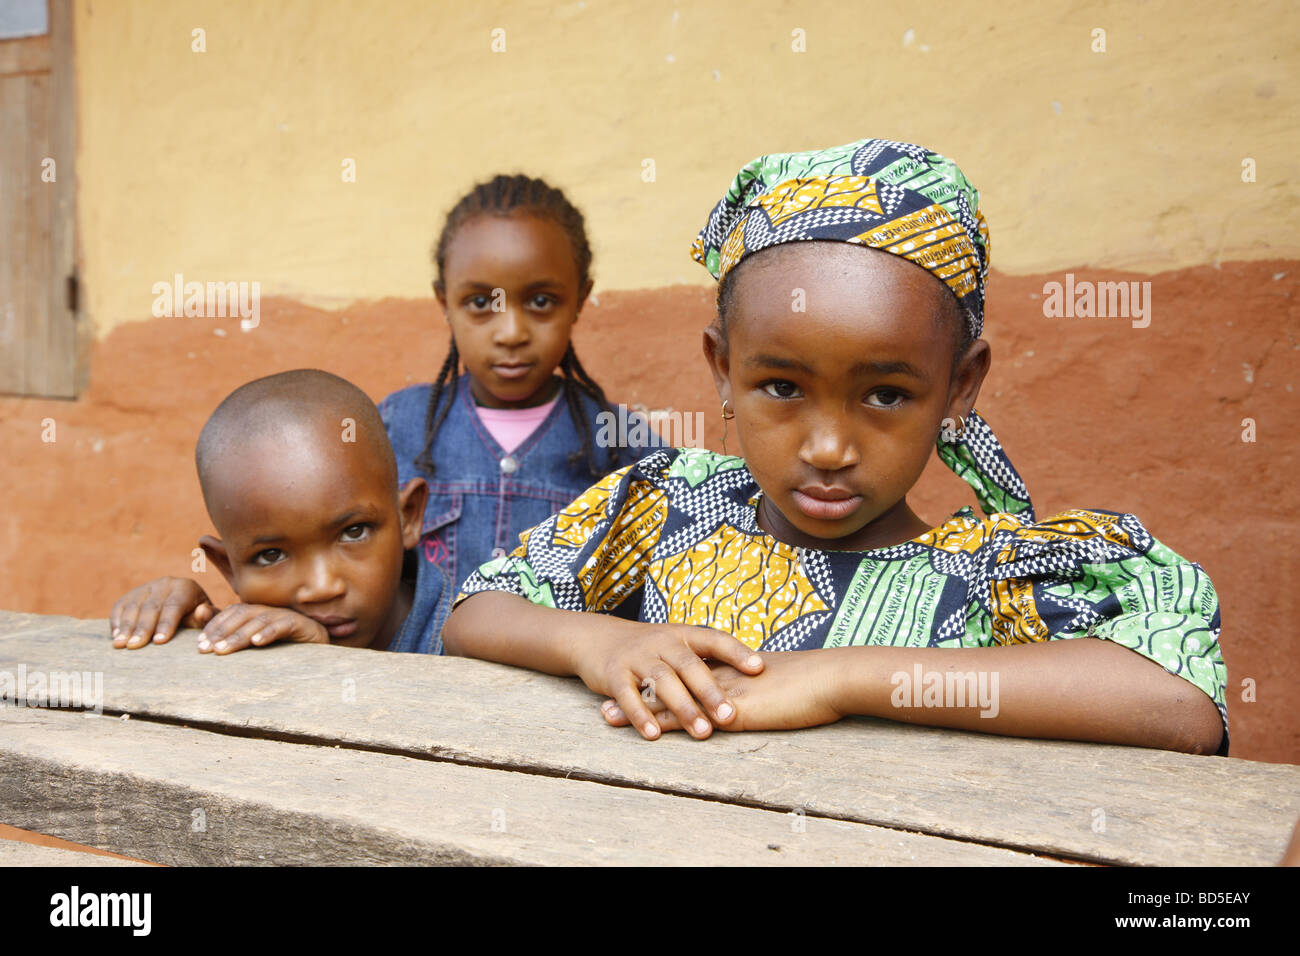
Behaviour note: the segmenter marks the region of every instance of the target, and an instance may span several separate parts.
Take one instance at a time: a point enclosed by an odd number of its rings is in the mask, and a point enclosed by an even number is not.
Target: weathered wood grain
[[[25,842],[0,839],[0,867],[115,867],[119,866],[136,867],[148,865],[134,860],[31,844]]]
[[[49,0],[49,33],[43,36],[0,41],[0,190],[0,393],[74,399],[86,382],[91,334],[90,323],[77,321],[77,312],[69,308],[69,279],[77,273],[76,214],[76,104],[74,22],[71,0]]]
[[[1022,865],[1051,863],[1026,854],[842,821],[797,816],[590,782],[339,748],[259,740],[139,720],[88,717],[76,712],[11,708],[0,717],[0,814],[15,824],[138,858],[167,864],[309,865],[361,864],[844,865]]]
[[[220,728],[226,732],[319,741],[394,753],[602,781],[783,811],[789,810],[1091,861],[1145,865],[1270,865],[1280,858],[1300,809],[1300,767],[1120,747],[1017,739],[860,719],[800,732],[717,734],[701,743],[678,733],[647,743],[630,730],[609,728],[599,717],[596,698],[578,682],[483,662],[313,646],[279,646],[217,658],[197,654],[192,631],[165,645],[130,651],[112,649],[105,622],[0,613],[0,670],[26,667],[102,672],[107,710]]]
[[[11,39],[0,41],[0,77],[50,71],[52,58],[52,42],[49,34],[39,36]]]
[[[46,185],[49,231],[50,278],[45,288],[48,304],[48,347],[51,360],[46,370],[43,394],[75,399],[87,385],[93,336],[92,325],[86,312],[84,288],[78,295],[76,309],[69,309],[67,279],[82,274],[79,264],[76,199],[77,115],[75,16],[71,0],[50,0],[49,8],[52,61],[49,82],[49,155],[57,161],[57,182]]]

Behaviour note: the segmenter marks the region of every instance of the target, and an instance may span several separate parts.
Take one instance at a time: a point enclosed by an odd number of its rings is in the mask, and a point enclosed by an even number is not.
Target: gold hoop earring
[[[945,418],[941,424],[941,429],[940,436],[941,440],[947,443],[953,443],[964,438],[966,430],[966,418],[958,415],[959,429],[954,431],[951,426],[952,418]]]
[[[727,431],[728,429],[727,422],[735,418],[734,410],[729,410],[730,400],[724,400],[721,405],[721,416],[724,422],[724,430],[722,438],[722,442],[724,454],[728,454],[726,444]]]

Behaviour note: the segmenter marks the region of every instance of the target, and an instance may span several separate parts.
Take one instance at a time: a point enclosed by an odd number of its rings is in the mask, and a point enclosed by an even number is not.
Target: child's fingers
[[[717,630],[705,627],[695,627],[688,640],[689,645],[699,656],[727,663],[746,674],[754,675],[762,671],[763,665],[762,657],[734,637]]]
[[[622,710],[614,700],[608,700],[602,705],[601,712],[608,725],[616,727],[628,726],[630,722]],[[666,709],[659,709],[650,704],[651,709],[655,711],[654,717],[661,733],[669,731],[682,730],[682,726],[676,715]]]
[[[148,644],[157,631],[159,618],[163,608],[164,595],[166,591],[166,581],[159,581],[150,584],[143,598],[138,605],[136,618],[130,631],[123,629],[123,633],[129,633],[125,647],[132,649],[142,647]]]
[[[615,700],[611,699],[607,699],[601,706],[601,712],[606,721],[612,726],[628,726],[630,722]]]
[[[603,716],[614,726],[627,726],[630,722],[615,700],[611,698],[603,702],[600,709]],[[654,718],[658,721],[668,711],[666,706],[660,699],[646,700],[643,690],[642,699]]]
[[[693,655],[684,655],[672,661],[662,660],[650,668],[643,681],[643,697],[647,691],[649,696],[661,700],[668,710],[676,714],[681,724],[694,738],[703,739],[710,735],[713,729],[713,724],[683,683],[678,669],[690,669],[692,659],[707,671],[707,666]]]
[[[693,659],[684,661],[676,669],[691,695],[712,715],[718,724],[724,724],[734,719],[736,710],[719,683],[712,668],[698,657],[692,655]],[[670,708],[677,714],[676,708]]]
[[[137,621],[140,614],[142,599],[141,595],[134,593],[128,596],[120,614],[118,627],[115,632],[115,645],[119,647],[136,647],[142,645],[130,643],[135,634]]]
[[[257,639],[252,642],[261,646],[280,640],[302,643],[319,642],[328,643],[328,635],[319,624],[293,612],[285,612],[270,620],[262,629],[260,635],[254,635]]]
[[[657,715],[657,718],[661,732],[679,731],[684,729],[676,715],[669,710]]]
[[[251,646],[263,646],[290,635],[293,623],[285,615],[268,612],[263,612],[252,616],[241,625],[239,629],[214,644],[214,651],[218,654],[225,654]]]
[[[296,615],[277,609],[260,612],[250,617],[235,631],[214,643],[214,651],[220,655],[251,646],[265,646],[280,640],[303,642],[313,641],[317,635],[302,626],[303,621]]]
[[[110,622],[114,648],[124,648],[134,626],[136,617],[138,613],[138,602],[133,591],[119,599],[115,603],[110,616]]]
[[[187,627],[198,628],[202,628],[209,622],[216,612],[215,608],[209,601],[201,604],[182,620],[182,624]]]
[[[235,632],[217,639],[212,645],[212,653],[219,655],[224,655],[244,649],[250,645],[250,638],[257,633],[257,629],[249,630],[242,628]]]
[[[255,613],[240,622],[239,626],[215,638],[212,643],[213,651],[219,655],[232,653],[252,645],[261,646],[281,636],[284,628],[283,618],[278,619],[266,613]]]
[[[659,724],[646,706],[638,689],[630,678],[614,691],[614,696],[618,706],[626,716],[626,720],[647,740],[652,740],[660,736]]]
[[[159,644],[167,642],[174,636],[184,617],[192,612],[192,598],[187,599],[186,595],[172,591],[164,600],[159,613],[152,638],[153,642]]]
[[[246,621],[260,613],[260,609],[241,604],[231,606],[216,614],[204,628],[197,647],[202,654],[213,651],[216,644],[240,629]]]

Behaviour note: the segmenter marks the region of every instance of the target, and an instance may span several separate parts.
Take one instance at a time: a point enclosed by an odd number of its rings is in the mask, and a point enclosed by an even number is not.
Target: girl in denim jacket
[[[416,476],[428,481],[429,497],[417,552],[421,564],[413,613],[431,623],[417,639],[406,639],[392,651],[442,653],[441,630],[460,586],[480,564],[514,549],[521,533],[561,510],[596,479],[637,460],[660,442],[650,430],[625,429],[634,438],[624,445],[599,439],[621,429],[602,428],[598,415],[612,410],[600,386],[583,370],[570,341],[570,333],[591,290],[591,256],[582,215],[560,191],[535,178],[499,175],[466,194],[449,213],[432,255],[438,272],[432,288],[452,331],[451,347],[435,382],[401,389],[380,402],[380,412],[397,456],[400,486]]]

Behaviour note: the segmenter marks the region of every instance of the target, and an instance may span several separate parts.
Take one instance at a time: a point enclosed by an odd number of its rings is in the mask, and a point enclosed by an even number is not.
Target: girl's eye
[[[354,542],[363,540],[369,535],[370,525],[361,523],[349,526],[343,530],[341,537],[345,541]]]
[[[547,294],[539,294],[533,296],[529,301],[533,309],[540,310],[544,310],[550,307],[554,304],[553,298]]]
[[[276,563],[283,558],[284,554],[281,549],[270,548],[257,553],[252,559],[252,563],[257,566],[264,567],[268,567]]]
[[[868,404],[874,407],[883,408],[895,408],[900,406],[907,397],[903,392],[893,389],[880,389],[868,395]]]
[[[466,300],[466,304],[471,310],[480,311],[486,309],[489,304],[489,298],[484,295],[475,295]]]
[[[761,386],[764,392],[772,397],[780,399],[789,399],[798,397],[801,393],[798,387],[794,383],[787,381],[772,381]]]

